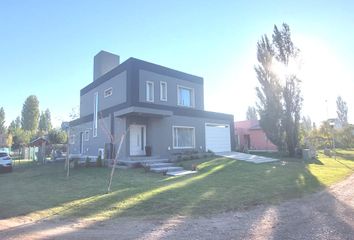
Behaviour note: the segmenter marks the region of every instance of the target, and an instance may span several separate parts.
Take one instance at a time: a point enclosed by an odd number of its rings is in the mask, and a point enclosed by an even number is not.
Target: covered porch
[[[158,138],[156,132],[158,130],[156,126],[162,123],[164,118],[171,117],[174,113],[171,111],[148,108],[140,107],[130,107],[120,111],[115,112],[114,117],[123,120],[125,124],[125,130],[128,130],[125,140],[125,143],[123,147],[125,151],[125,157],[129,159],[140,157],[152,156],[159,157],[161,156],[161,146],[159,146],[163,140]],[[120,126],[120,131],[118,131],[118,136],[122,130]],[[160,135],[164,133],[160,131]]]

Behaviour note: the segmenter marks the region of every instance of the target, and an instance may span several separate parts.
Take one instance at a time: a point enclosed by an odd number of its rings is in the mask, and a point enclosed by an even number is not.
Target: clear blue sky
[[[79,105],[79,90],[92,81],[93,56],[102,49],[121,55],[121,61],[134,57],[200,76],[204,77],[206,110],[227,112],[234,114],[236,120],[244,120],[247,106],[253,105],[256,100],[254,88],[257,84],[253,68],[256,61],[256,43],[262,34],[271,32],[274,24],[289,23],[295,43],[300,47],[305,56],[304,92],[305,104],[303,113],[317,122],[335,114],[335,97],[340,94],[348,102],[350,120],[354,123],[354,71],[352,65],[354,61],[354,4],[350,1],[179,1],[74,1],[70,0],[50,1],[26,1],[2,0],[0,4],[0,81],[1,85],[0,104],[5,110],[7,123],[21,114],[22,105],[27,96],[34,94],[39,98],[41,110],[50,109],[54,123],[58,126],[62,120],[66,120],[72,108]],[[328,106],[324,105],[327,98]]]

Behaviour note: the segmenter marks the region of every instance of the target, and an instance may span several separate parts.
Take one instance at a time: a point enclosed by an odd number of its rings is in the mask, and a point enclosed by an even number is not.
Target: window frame
[[[173,149],[194,149],[196,145],[195,127],[189,126],[172,126],[172,143]],[[194,130],[192,132],[192,146],[184,146],[186,147],[175,146],[175,129],[179,129],[178,128],[190,129]],[[178,139],[176,142],[178,146]]]
[[[94,111],[93,115],[94,113],[93,120],[93,136],[94,138],[97,137],[98,121],[98,92],[95,92],[94,95]]]
[[[183,107],[191,108],[195,108],[195,95],[194,88],[190,87],[188,87],[181,85],[177,85],[177,105]],[[180,89],[183,89],[190,90],[191,95],[190,98],[191,105],[190,106],[184,105],[180,103]]]
[[[85,130],[84,135],[84,141],[87,141],[85,142],[89,141],[89,137],[90,133],[89,135],[89,130]]]
[[[113,92],[113,89],[114,88],[110,87],[104,90],[104,98],[106,98],[112,96]]]
[[[146,101],[149,102],[154,102],[154,82],[152,81],[146,81]],[[149,93],[150,95],[149,90],[149,84],[151,84],[151,90],[152,88],[151,95],[151,99],[149,99]]]
[[[160,81],[160,101],[162,101],[166,102],[167,100],[167,82],[163,81]],[[165,92],[165,94],[163,94],[163,89]],[[163,98],[163,95],[165,95],[165,98]],[[162,87],[164,84],[164,88]]]
[[[75,134],[71,134],[69,137],[69,143],[70,145],[74,145],[75,143]]]

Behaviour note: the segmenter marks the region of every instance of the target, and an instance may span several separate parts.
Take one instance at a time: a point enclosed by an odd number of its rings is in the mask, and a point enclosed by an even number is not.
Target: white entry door
[[[132,156],[141,155],[145,155],[146,135],[146,126],[144,125],[130,125],[130,155]]]

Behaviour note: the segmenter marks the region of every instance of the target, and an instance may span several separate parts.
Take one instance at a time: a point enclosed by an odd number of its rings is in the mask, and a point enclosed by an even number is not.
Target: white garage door
[[[207,150],[210,150],[214,152],[220,152],[231,151],[230,134],[230,126],[225,124],[221,124],[207,123],[205,126],[206,147]]]

